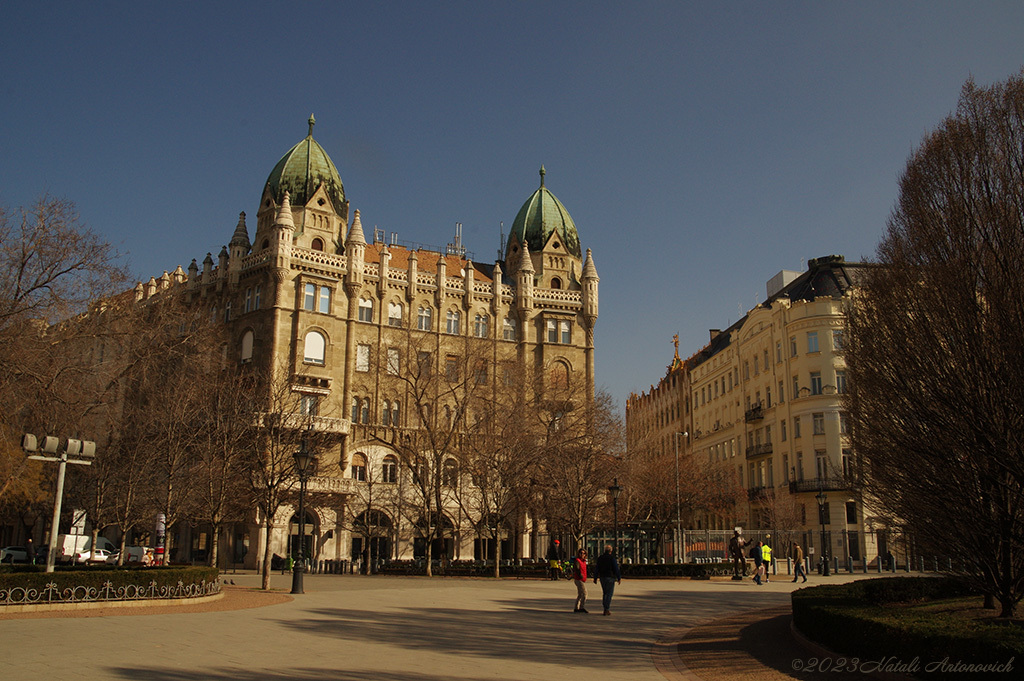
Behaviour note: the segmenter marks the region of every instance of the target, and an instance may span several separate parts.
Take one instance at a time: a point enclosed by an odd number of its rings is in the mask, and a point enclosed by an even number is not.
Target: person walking
[[[753,580],[756,584],[761,585],[761,579],[763,572],[763,545],[761,541],[758,541],[752,548],[750,552],[750,556],[753,560]]]
[[[603,616],[611,616],[610,606],[616,584],[621,582],[621,572],[611,545],[606,545],[604,552],[596,561],[596,573],[594,581],[596,585],[600,579],[602,589]]]
[[[769,544],[765,541],[762,547],[762,554],[764,573],[764,579],[765,583],[770,582],[770,575],[772,563],[772,550]],[[770,535],[766,535],[766,540],[770,539]]]
[[[803,577],[803,582],[807,582],[806,570],[804,564],[804,553],[802,548],[798,543],[794,543],[791,550],[791,557],[794,562],[794,577],[792,581],[796,583],[799,577]]]
[[[743,549],[746,544],[740,533],[739,528],[735,528],[734,534],[729,543],[729,554],[733,560],[734,574],[732,580],[739,580],[746,576],[747,572],[746,562]]]
[[[561,571],[560,552],[560,541],[556,539],[550,544],[547,556],[549,563],[550,580],[555,581],[559,580]]]
[[[588,612],[585,608],[585,604],[587,597],[587,552],[585,548],[580,548],[572,562],[573,576],[574,583],[577,589],[577,596],[573,612],[587,614]]]

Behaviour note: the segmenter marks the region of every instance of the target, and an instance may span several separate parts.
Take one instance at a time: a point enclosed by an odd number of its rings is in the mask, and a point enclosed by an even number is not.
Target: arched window
[[[242,363],[247,363],[252,361],[253,352],[254,332],[250,329],[243,334],[241,341],[241,351],[240,355]]]
[[[400,419],[400,405],[397,400],[392,402],[391,407],[391,425],[397,427],[401,426]]]
[[[381,481],[385,483],[397,483],[398,471],[398,460],[392,455],[387,455],[382,462],[381,477]]]
[[[452,309],[447,312],[446,321],[446,333],[456,335],[460,333],[461,321],[460,311]]]
[[[370,398],[364,398],[362,402],[361,411],[361,422],[365,424],[370,422]]]
[[[311,245],[311,249],[317,251],[324,251],[324,241],[318,237],[313,239]]]
[[[428,307],[421,307],[418,308],[417,321],[417,329],[423,331],[430,331],[432,328],[432,309]]]
[[[551,283],[550,288],[555,289],[561,289],[561,282],[559,278],[558,277],[554,277],[551,279]]]
[[[373,322],[373,303],[372,299],[360,298],[359,303],[358,320],[364,322]]]
[[[399,327],[402,327],[403,307],[401,303],[391,302],[388,306],[388,326]]]
[[[326,344],[324,336],[320,333],[316,331],[310,331],[305,335],[304,350],[304,362],[323,365],[325,362],[325,348]]]
[[[359,423],[360,411],[361,402],[359,397],[353,397],[351,407],[351,421],[354,423]]]
[[[357,453],[353,455],[351,467],[351,478],[354,480],[364,482],[367,480],[367,460],[365,455],[361,453]]]
[[[391,422],[391,416],[390,403],[386,400],[382,400],[381,405],[382,412],[381,425],[388,426],[392,425]]]
[[[550,374],[551,378],[551,387],[558,389],[565,389],[569,387],[569,369],[567,365],[562,362],[555,362],[552,367]]]
[[[476,314],[474,320],[474,336],[481,338],[486,338],[489,333],[489,316],[482,314]]]
[[[504,340],[515,341],[518,339],[516,319],[510,317],[506,317],[503,322],[503,336]]]

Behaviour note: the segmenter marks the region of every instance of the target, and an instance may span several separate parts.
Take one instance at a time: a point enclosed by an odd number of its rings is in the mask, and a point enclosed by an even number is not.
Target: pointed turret
[[[582,297],[583,313],[589,324],[592,326],[598,315],[598,288],[599,278],[592,258],[591,249],[586,249],[586,255],[582,272]]]
[[[522,311],[532,309],[533,305],[533,298],[534,276],[535,272],[530,255],[528,244],[524,241],[522,245],[521,259],[516,277],[517,281],[517,303],[518,309]]]
[[[416,251],[410,251],[408,258],[408,275],[407,273],[408,283],[406,297],[409,302],[413,301],[418,289],[417,283],[418,275],[418,256]]]
[[[360,210],[355,210],[352,225],[348,233],[346,251],[348,262],[346,278],[346,286],[350,296],[354,296],[363,281],[363,274],[366,243],[361,224]]]

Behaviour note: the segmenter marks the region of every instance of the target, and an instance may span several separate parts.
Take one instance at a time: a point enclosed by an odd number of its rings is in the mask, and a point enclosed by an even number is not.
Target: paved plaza
[[[590,582],[589,616],[571,613],[575,589],[569,581],[318,575],[307,575],[304,594],[290,599],[260,595],[269,605],[246,609],[187,612],[121,609],[73,617],[12,618],[0,620],[0,640],[5,678],[24,680],[66,678],[166,681],[209,679],[216,681],[298,680],[381,681],[472,681],[492,679],[523,681],[646,681],[739,678],[814,678],[790,673],[793,658],[810,656],[791,640],[787,610],[792,583],[784,576],[760,588],[749,581],[624,580],[616,592],[612,617],[601,617],[600,588]],[[244,587],[258,586],[256,574],[228,574],[230,598],[245,598]],[[291,582],[287,575],[275,575],[271,586],[286,594]],[[843,576],[829,578],[831,584],[850,580]]]

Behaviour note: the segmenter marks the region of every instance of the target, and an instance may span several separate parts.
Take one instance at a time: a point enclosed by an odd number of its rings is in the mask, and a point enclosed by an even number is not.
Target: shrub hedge
[[[980,606],[981,599],[956,578],[898,577],[863,580],[843,585],[824,585],[798,590],[791,595],[794,626],[806,636],[836,653],[865,662],[890,659],[905,664],[917,664],[914,673],[928,679],[963,679],[966,675],[952,666],[958,663],[965,665],[989,665],[1006,663],[1012,658],[1024,655],[1024,629],[1019,622],[1004,622],[994,619],[976,620],[952,616],[941,612],[951,606],[950,599],[976,598]]]
[[[59,589],[81,586],[90,587],[99,589],[109,581],[114,588],[125,586],[148,586],[155,581],[158,588],[163,586],[174,587],[180,582],[186,586],[203,582],[211,583],[217,579],[219,572],[215,567],[137,567],[115,568],[110,567],[58,568],[52,573],[45,573],[43,566],[22,566],[0,571],[0,589],[8,589],[16,587],[41,590],[51,583],[56,584]]]

